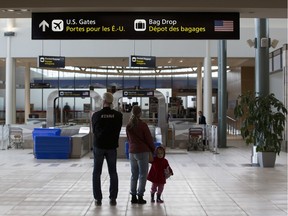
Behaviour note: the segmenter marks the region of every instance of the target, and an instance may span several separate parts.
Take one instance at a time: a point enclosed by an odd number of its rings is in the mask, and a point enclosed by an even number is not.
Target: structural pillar
[[[30,64],[27,64],[25,68],[25,118],[24,122],[28,123],[27,122],[28,117],[29,119],[30,109]]]
[[[270,44],[268,20],[264,18],[259,18],[255,19],[255,25],[256,29],[255,34],[255,46],[256,50],[255,55],[255,92],[261,94],[268,95],[269,93],[269,50]]]
[[[5,115],[5,124],[11,124],[16,123],[16,96],[15,75],[15,60],[14,62],[11,56],[11,44],[12,38],[15,34],[12,30],[14,27],[14,20],[12,19],[7,19],[7,31],[4,32],[4,36],[6,37],[7,46],[6,47],[6,67],[5,94],[5,108],[6,106]]]
[[[212,79],[211,66],[210,47],[210,40],[206,41],[206,55],[204,59],[204,84],[203,88],[204,106],[204,115],[206,118],[206,123],[211,125],[212,123]]]
[[[256,18],[255,21],[255,56],[255,93],[257,94],[268,95],[270,90],[269,83],[269,50],[270,44],[269,31],[268,20],[264,18]],[[258,158],[256,150],[256,146],[252,146],[251,164],[254,165],[254,164],[258,164]]]
[[[197,67],[197,97],[196,95],[197,101],[196,105],[197,109],[197,117],[196,121],[197,121],[199,117],[198,115],[198,111],[202,111],[203,113],[203,90],[202,85],[203,87],[202,82],[202,64],[199,64]]]
[[[227,137],[226,133],[227,127],[227,118],[226,120],[227,112],[227,73],[226,69],[227,63],[226,64],[227,52],[227,44],[226,40],[220,40],[218,44],[218,131],[217,129],[218,135],[218,146],[222,148],[227,147]]]

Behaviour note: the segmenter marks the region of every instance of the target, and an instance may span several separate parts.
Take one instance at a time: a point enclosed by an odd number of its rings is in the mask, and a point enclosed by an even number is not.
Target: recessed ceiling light
[[[28,12],[31,10],[27,9],[2,9],[2,12]]]

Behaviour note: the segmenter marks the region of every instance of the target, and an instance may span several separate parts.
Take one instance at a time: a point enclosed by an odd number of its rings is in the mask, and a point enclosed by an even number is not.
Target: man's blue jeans
[[[143,196],[145,191],[146,184],[148,171],[149,165],[149,152],[144,152],[142,153],[129,153],[130,164],[131,166],[131,170],[132,176],[131,174],[130,190],[130,194],[132,195],[136,195]],[[139,179],[139,185],[137,190],[137,188],[138,181]]]
[[[107,163],[108,167],[108,170],[110,178],[110,183],[109,194],[110,192],[109,198],[112,199],[116,199],[118,194],[118,177],[116,165],[117,157],[117,150],[115,149],[101,149],[94,147],[93,151],[94,155],[94,159],[93,180],[93,191],[94,199],[97,200],[102,200],[103,196],[102,197],[101,182],[101,177],[104,158],[106,158]]]

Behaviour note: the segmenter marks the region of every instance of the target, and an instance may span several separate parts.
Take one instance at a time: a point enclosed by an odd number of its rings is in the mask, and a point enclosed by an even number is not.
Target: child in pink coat
[[[163,203],[163,200],[161,199],[161,195],[164,189],[164,184],[166,183],[166,179],[173,175],[173,172],[169,164],[167,159],[165,157],[165,149],[161,146],[160,146],[156,148],[155,153],[154,159],[152,163],[152,165],[149,171],[147,179],[148,180],[152,182],[151,193],[151,202],[155,202],[154,196],[156,192],[157,193],[157,197],[156,202],[159,203]]]

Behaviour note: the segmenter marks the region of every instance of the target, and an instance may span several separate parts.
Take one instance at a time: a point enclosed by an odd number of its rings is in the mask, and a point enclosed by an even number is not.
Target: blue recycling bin
[[[38,159],[68,159],[70,156],[72,148],[71,141],[72,138],[68,136],[35,136],[34,147],[35,157]]]
[[[32,131],[33,140],[35,140],[35,136],[60,136],[61,132],[61,129],[59,128],[34,128],[33,133]]]

